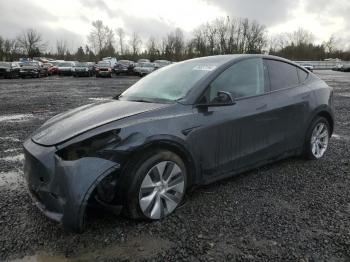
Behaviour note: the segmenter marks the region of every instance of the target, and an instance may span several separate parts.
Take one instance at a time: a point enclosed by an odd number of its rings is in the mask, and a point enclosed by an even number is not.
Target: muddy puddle
[[[115,258],[119,260],[135,261],[139,261],[145,258],[151,258],[172,248],[173,244],[169,241],[162,239],[149,236],[141,236],[137,237],[128,238],[125,242],[109,246],[108,247],[91,251],[93,249],[84,250],[75,255],[71,257],[66,257],[62,255],[58,255],[50,254],[46,252],[38,252],[32,256],[26,256],[22,258],[8,261],[15,262],[63,262],[84,261],[107,260],[111,260]]]
[[[21,171],[19,171],[15,170],[15,171],[4,172],[0,172],[0,190],[3,188],[11,189],[15,189],[19,187],[24,181],[23,176]]]
[[[11,115],[0,115],[0,122],[20,122],[27,121],[33,118],[35,116],[32,114],[15,114]]]
[[[1,160],[8,162],[19,162],[24,161],[24,154],[17,154],[19,155],[9,156],[1,158],[0,159]]]

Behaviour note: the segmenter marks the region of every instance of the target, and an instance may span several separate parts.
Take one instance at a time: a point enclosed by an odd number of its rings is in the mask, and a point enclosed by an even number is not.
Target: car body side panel
[[[199,120],[198,124],[200,127],[191,132],[188,139],[190,145],[199,157],[204,176],[212,176],[205,179],[213,179],[213,176],[217,176],[240,168],[245,164],[252,164],[259,159],[265,156],[271,140],[269,136],[270,117],[267,105],[267,96],[264,95],[243,100],[237,101],[235,105],[224,107],[211,107],[204,111],[198,110],[197,117]]]
[[[311,90],[305,85],[298,86],[280,90],[270,93],[270,99],[269,104],[272,109],[274,117],[273,124],[270,128],[270,132],[275,133],[274,142],[277,146],[273,149],[279,154],[294,149],[302,147],[304,139],[304,131],[307,125],[308,127],[307,117],[311,110],[310,99],[311,101]]]

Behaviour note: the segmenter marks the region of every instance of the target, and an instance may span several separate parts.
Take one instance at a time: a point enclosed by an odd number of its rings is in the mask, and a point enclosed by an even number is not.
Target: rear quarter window
[[[305,71],[299,68],[297,68],[297,71],[299,79],[299,83],[303,83],[307,78],[308,77],[308,73]]]
[[[266,61],[268,68],[271,86],[271,91],[273,91],[287,88],[299,85],[299,79],[296,66],[281,61],[273,60],[266,60]]]

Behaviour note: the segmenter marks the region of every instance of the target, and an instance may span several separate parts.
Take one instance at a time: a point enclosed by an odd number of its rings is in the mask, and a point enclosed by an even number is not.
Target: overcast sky
[[[320,43],[334,34],[339,41],[340,48],[350,48],[350,0],[228,0],[60,0],[56,1],[38,0],[0,0],[0,36],[10,38],[16,37],[22,30],[33,28],[41,32],[44,38],[53,46],[56,40],[66,39],[70,49],[86,43],[86,37],[91,29],[91,22],[95,20],[100,19],[111,28],[122,27],[128,33],[137,32],[143,37],[153,36],[160,39],[168,32],[178,27],[182,28],[188,36],[192,30],[201,24],[219,17],[224,17],[228,15],[234,17],[246,17],[265,25],[270,34],[289,32],[301,27],[310,31],[314,34],[316,42]]]

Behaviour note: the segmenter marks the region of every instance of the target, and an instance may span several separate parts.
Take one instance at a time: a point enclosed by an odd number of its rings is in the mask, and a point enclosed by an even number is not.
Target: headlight
[[[86,73],[88,70],[88,68],[85,68]]]
[[[120,130],[119,130],[114,130],[103,133],[92,137],[80,142],[70,145],[65,148],[59,150],[56,154],[63,159],[69,161],[73,161],[85,157],[105,157],[104,150],[108,149],[120,143],[120,138],[118,134]]]
[[[75,68],[70,69],[73,71],[75,71]]]
[[[6,72],[10,72],[10,69],[6,69]]]

